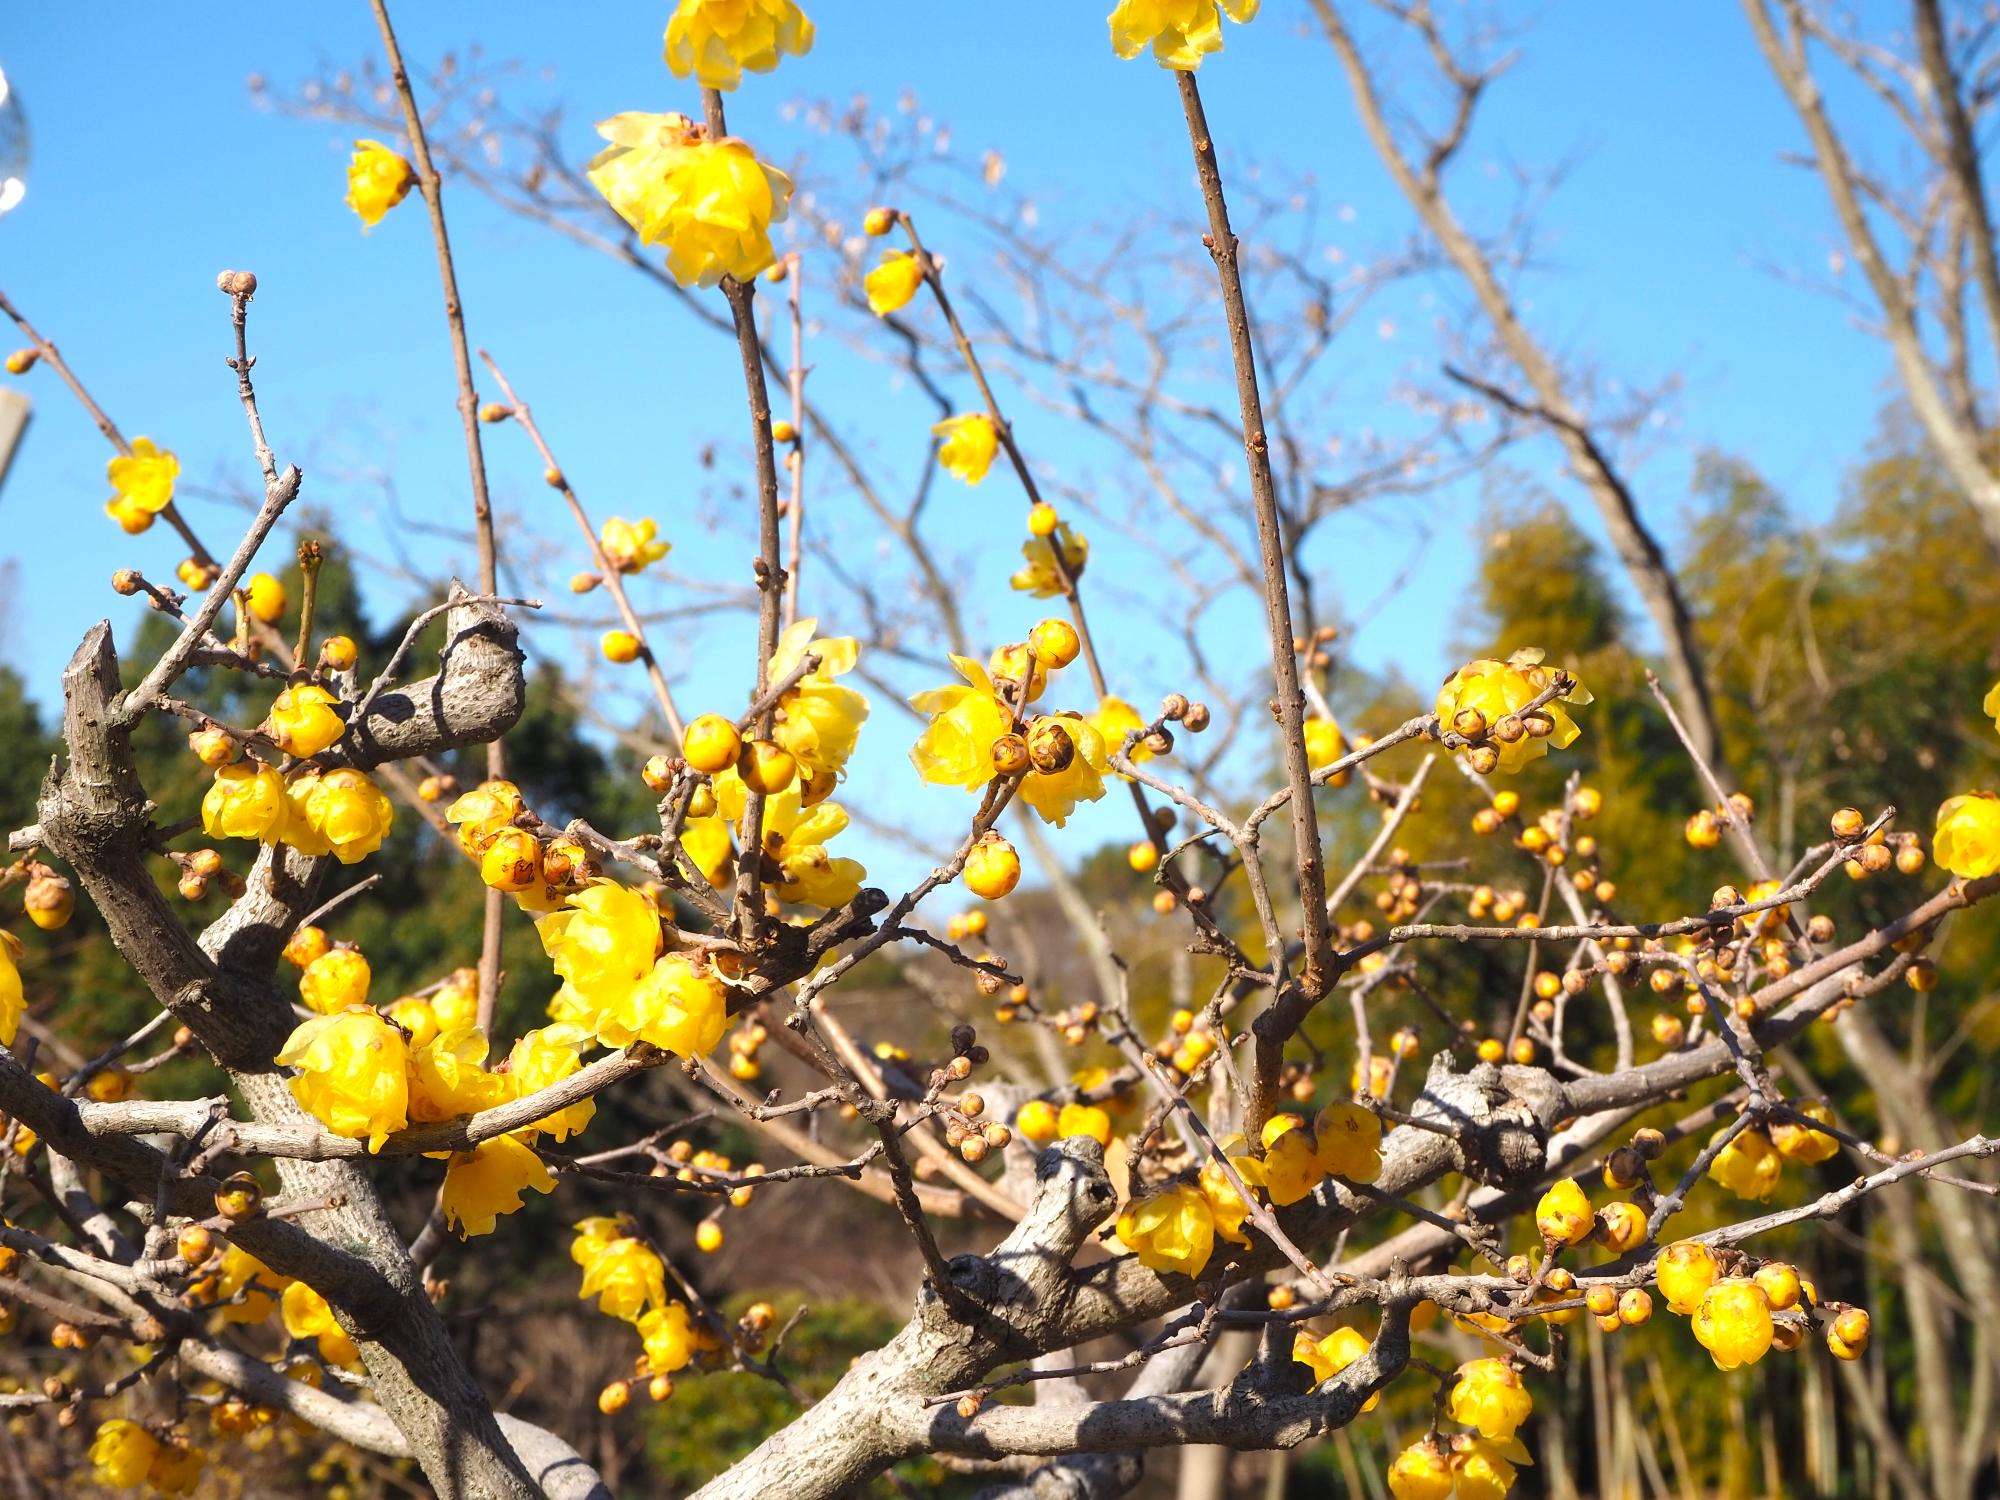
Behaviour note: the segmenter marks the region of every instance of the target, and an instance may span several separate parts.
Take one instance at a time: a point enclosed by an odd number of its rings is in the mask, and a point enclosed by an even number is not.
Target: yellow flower
[[[901,309],[909,303],[923,283],[922,263],[912,254],[897,250],[884,250],[879,264],[864,276],[864,287],[869,307],[878,316],[885,316]]]
[[[1536,1225],[1545,1241],[1553,1244],[1575,1246],[1590,1238],[1594,1228],[1595,1213],[1587,1197],[1574,1179],[1564,1178],[1553,1184],[1540,1199],[1536,1212]]]
[[[362,952],[349,948],[330,949],[307,965],[300,978],[300,1000],[305,1007],[322,1015],[329,1015],[366,1004],[372,976],[371,967]]]
[[[1660,1256],[1655,1269],[1658,1287],[1671,1310],[1685,1317],[1695,1311],[1719,1274],[1716,1261],[1706,1245],[1695,1241],[1681,1241],[1669,1246]]]
[[[346,724],[336,708],[338,701],[332,693],[317,685],[308,683],[281,690],[269,714],[272,736],[291,755],[304,758],[316,755],[338,741],[345,732]]]
[[[1606,1246],[1615,1253],[1622,1254],[1637,1247],[1644,1241],[1647,1221],[1647,1214],[1636,1203],[1620,1200],[1607,1204],[1600,1216],[1604,1225]]]
[[[459,844],[466,854],[477,859],[500,832],[510,826],[515,818],[525,810],[525,803],[518,788],[511,781],[487,781],[458,797],[446,811],[446,820],[456,827]]]
[[[1108,695],[1101,699],[1097,711],[1087,717],[1086,721],[1101,737],[1107,756],[1121,751],[1131,733],[1147,728],[1147,723],[1127,701],[1115,696]],[[1128,756],[1135,765],[1154,758],[1142,739],[1132,742]]]
[[[496,1074],[483,1068],[488,1052],[488,1038],[475,1026],[441,1033],[420,1046],[408,1047],[408,1115],[414,1122],[436,1122],[476,1113],[514,1097],[517,1081],[509,1074]]]
[[[1982,701],[1982,711],[1988,716],[1994,719],[1996,731],[2000,731],[2000,683],[1996,683]]]
[[[667,1306],[663,1260],[645,1242],[624,1233],[619,1221],[593,1217],[576,1226],[581,1232],[572,1247],[572,1257],[584,1270],[579,1297],[597,1296],[601,1313],[635,1323],[651,1308]]]
[[[992,418],[983,412],[949,417],[935,424],[931,433],[943,440],[938,453],[938,461],[945,470],[969,485],[978,485],[988,472],[998,447],[997,429]]]
[[[442,1031],[434,1005],[427,999],[415,996],[402,996],[384,1008],[384,1014],[408,1033],[407,1048],[416,1049],[424,1047]]]
[[[231,1243],[225,1250],[216,1279],[215,1300],[221,1303],[221,1318],[225,1323],[254,1324],[264,1322],[276,1308],[278,1299],[292,1280],[273,1271],[254,1256]]]
[[[378,141],[364,139],[356,141],[348,169],[349,188],[345,202],[370,229],[406,197],[415,182],[414,168],[401,155]]]
[[[1518,1372],[1499,1358],[1480,1358],[1461,1364],[1447,1404],[1451,1419],[1473,1427],[1490,1440],[1509,1440],[1532,1412],[1533,1401]]]
[[[580,1052],[591,1040],[590,1033],[581,1026],[559,1022],[527,1032],[516,1041],[510,1053],[509,1072],[522,1096],[533,1094],[574,1074],[582,1065]],[[563,1141],[583,1130],[595,1115],[595,1100],[587,1098],[534,1122],[531,1128],[548,1132],[556,1141]]]
[[[686,1058],[704,1055],[716,1045],[727,1025],[725,992],[711,971],[698,968],[683,954],[667,953],[634,986],[615,997],[596,1014],[593,1028],[600,1042],[619,1048],[639,1039]]]
[[[1331,718],[1310,717],[1302,725],[1304,746],[1309,767],[1317,771],[1332,765],[1346,755],[1348,747],[1338,723]],[[1351,774],[1349,770],[1343,770],[1328,778],[1327,784],[1337,788],[1345,786]]]
[[[161,1442],[148,1473],[148,1484],[162,1493],[172,1495],[189,1495],[199,1481],[207,1460],[207,1452],[178,1439]]]
[[[1373,1183],[1379,1175],[1381,1168],[1381,1118],[1373,1111],[1354,1102],[1332,1103],[1317,1114],[1314,1124],[1319,1162],[1326,1172],[1356,1183]]]
[[[1021,545],[1025,565],[1010,577],[1010,587],[1043,599],[1066,593],[1066,587],[1062,573],[1058,567],[1054,547],[1060,545],[1062,562],[1073,577],[1080,577],[1087,561],[1089,550],[1087,538],[1077,533],[1065,522],[1057,526],[1053,543],[1049,538],[1031,537]]]
[[[353,864],[377,851],[393,826],[393,804],[367,774],[351,768],[337,768],[322,774],[297,777],[287,788],[288,817],[279,837],[309,854],[331,854],[343,864]]]
[[[800,787],[795,783],[764,800],[762,822],[762,847],[767,863],[776,872],[771,888],[781,900],[829,908],[844,905],[857,894],[866,871],[857,860],[831,857],[824,845],[848,826],[849,816],[840,805],[824,802],[810,808],[802,808]],[[747,788],[733,771],[716,778],[715,788],[720,815],[732,825],[742,818],[747,804]]]
[[[1295,1334],[1292,1356],[1295,1362],[1305,1364],[1312,1372],[1314,1386],[1321,1385],[1368,1353],[1371,1342],[1355,1328],[1342,1326],[1320,1340],[1314,1340],[1311,1334],[1302,1330]],[[1378,1392],[1369,1397],[1360,1409],[1364,1412],[1374,1410],[1381,1396]]]
[[[284,780],[275,768],[250,759],[216,769],[212,785],[204,797],[201,810],[204,830],[210,837],[233,837],[275,842],[288,814]]]
[[[1097,801],[1104,793],[1103,777],[1109,770],[1103,738],[1088,721],[1070,713],[1040,718],[1030,730],[1031,746],[1045,724],[1061,731],[1075,747],[1067,763],[1055,772],[1032,768],[1022,780],[1020,797],[1046,820],[1061,828],[1079,801]]]
[[[590,181],[647,245],[666,245],[668,269],[682,285],[716,286],[726,274],[747,282],[772,264],[777,257],[769,237],[770,224],[785,219],[793,184],[788,176],[765,163],[741,139],[708,140],[703,129],[679,114],[623,113],[598,124],[598,133],[612,144],[593,157],[586,170]]]
[[[612,570],[622,573],[638,573],[652,563],[665,557],[671,549],[671,543],[656,540],[657,524],[653,518],[643,518],[635,523],[613,516],[603,524],[600,537],[601,548]]]
[[[600,1009],[630,991],[649,973],[660,950],[662,936],[658,912],[649,896],[609,880],[598,880],[566,898],[565,907],[540,921],[537,931],[556,974],[587,1008]]]
[[[1515,1465],[1528,1465],[1532,1461],[1518,1439],[1495,1440],[1461,1434],[1453,1440],[1452,1466],[1458,1500],[1500,1500],[1511,1489],[1516,1477]]]
[[[1770,1128],[1771,1142],[1776,1151],[1785,1158],[1807,1165],[1821,1163],[1838,1153],[1840,1142],[1830,1134],[1788,1121],[1773,1122]],[[1800,1113],[1817,1122],[1829,1125],[1834,1123],[1832,1113],[1823,1103],[1809,1101],[1796,1107]]]
[[[1953,875],[1968,879],[1980,878],[2000,871],[2000,797],[1991,792],[1980,791],[1947,799],[1938,810],[1933,848],[1936,861]]]
[[[1418,1442],[1403,1450],[1391,1464],[1386,1478],[1393,1500],[1452,1500],[1453,1478],[1449,1460],[1443,1453],[1423,1442]]]
[[[853,637],[815,638],[816,618],[795,620],[782,634],[767,669],[772,682],[784,680],[808,654],[818,656],[820,664],[783,695],[777,707],[773,739],[796,759],[807,804],[821,800],[831,790],[854,751],[862,725],[871,708],[864,694],[835,680],[854,670],[858,663],[858,644]]]
[[[1082,1135],[1096,1139],[1102,1146],[1109,1146],[1112,1136],[1112,1122],[1108,1112],[1099,1106],[1077,1103],[1066,1103],[1059,1110],[1055,1132],[1058,1139]]]
[[[1206,1197],[1193,1185],[1178,1182],[1131,1200],[1117,1218],[1116,1234],[1119,1241],[1136,1255],[1144,1266],[1159,1273],[1176,1272],[1192,1278],[1199,1277],[1211,1256],[1214,1237],[1214,1214]]]
[[[136,1488],[146,1483],[149,1471],[162,1446],[149,1431],[137,1423],[124,1419],[113,1419],[98,1426],[89,1451],[89,1456],[95,1468],[94,1478],[98,1483],[121,1489]]]
[[[106,514],[128,535],[138,535],[149,529],[153,523],[153,514],[135,505],[120,495],[105,505]]]
[[[1742,1198],[1760,1200],[1768,1198],[1781,1178],[1782,1160],[1767,1136],[1759,1129],[1745,1129],[1737,1134],[1712,1160],[1707,1170],[1708,1176]]]
[[[669,1374],[686,1366],[693,1357],[695,1342],[687,1307],[679,1302],[670,1302],[666,1306],[646,1312],[637,1321],[650,1373],[656,1375]]]
[[[721,889],[729,885],[734,849],[732,831],[720,815],[712,815],[704,817],[689,817],[683,825],[681,837],[682,847],[698,870],[713,888]]]
[[[328,1301],[305,1282],[294,1281],[285,1288],[281,1302],[281,1319],[288,1335],[295,1339],[316,1339],[322,1357],[329,1363],[351,1368],[359,1364],[358,1352],[345,1330],[341,1328]]]
[[[180,466],[177,457],[169,450],[160,449],[151,438],[142,436],[133,440],[130,452],[113,458],[107,462],[107,476],[118,497],[114,504],[149,515],[157,514],[171,503]]]
[[[1160,67],[1192,73],[1206,55],[1223,50],[1218,0],[1119,0],[1108,18],[1114,50],[1120,58],[1131,59],[1150,46]],[[1255,18],[1261,0],[1221,0],[1220,9],[1241,24]]]
[[[265,624],[275,623],[286,612],[287,596],[283,582],[267,573],[260,572],[253,575],[244,587],[251,615]]]
[[[1326,1174],[1312,1132],[1302,1124],[1271,1137],[1267,1121],[1263,1185],[1273,1205],[1283,1207],[1301,1201],[1313,1191]]]
[[[1696,1339],[1709,1351],[1717,1369],[1729,1370],[1758,1361],[1770,1348],[1775,1331],[1767,1294],[1753,1281],[1731,1277],[1715,1284],[1705,1294],[1690,1323]]]
[[[533,1148],[511,1133],[483,1141],[471,1150],[451,1153],[439,1201],[447,1223],[463,1238],[492,1233],[498,1216],[516,1212],[523,1204],[522,1192],[532,1190],[546,1195],[555,1189],[555,1180]]]
[[[26,1008],[24,989],[18,966],[18,958],[21,951],[18,940],[9,933],[0,932],[0,1045],[12,1047]]]
[[[728,91],[738,86],[743,70],[764,74],[776,69],[781,54],[804,55],[812,47],[815,27],[792,0],[681,0],[665,30],[665,62],[678,79],[693,74],[702,87]]]
[[[1515,652],[1506,663],[1481,658],[1455,670],[1440,689],[1435,706],[1441,728],[1452,728],[1459,714],[1469,709],[1478,712],[1489,734],[1504,721],[1524,727],[1518,737],[1509,742],[1494,733],[1491,741],[1499,756],[1498,770],[1512,774],[1547,752],[1549,747],[1566,748],[1579,736],[1580,730],[1561,705],[1585,705],[1593,699],[1579,684],[1535,711],[1547,717],[1548,732],[1538,736],[1517,715],[1549,685],[1553,674],[1539,664],[1543,654],[1538,650],[1526,649]]]
[[[1200,1168],[1199,1184],[1209,1203],[1216,1233],[1225,1239],[1247,1247],[1251,1242],[1241,1226],[1251,1214],[1252,1205],[1239,1191],[1220,1161],[1211,1155]],[[1232,1134],[1217,1143],[1246,1187],[1254,1189],[1264,1184],[1263,1163],[1246,1152],[1243,1137]]]
[[[388,1135],[408,1125],[409,1099],[406,1046],[402,1033],[373,1010],[357,1009],[310,1018],[295,1029],[278,1054],[276,1062],[298,1069],[288,1084],[300,1106],[338,1136],[368,1140],[370,1152],[378,1150]]]
[[[976,790],[995,776],[992,754],[994,742],[1012,731],[1012,717],[999,698],[985,669],[970,657],[951,656],[952,663],[969,686],[950,685],[914,695],[909,702],[918,712],[931,718],[909,756],[924,781]]]

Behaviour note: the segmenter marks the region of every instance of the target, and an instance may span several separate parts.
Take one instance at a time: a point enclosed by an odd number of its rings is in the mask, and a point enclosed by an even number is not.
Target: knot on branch
[[[951,1261],[952,1280],[996,1316],[986,1331],[1002,1350],[1034,1349],[1038,1331],[1058,1319],[1070,1292],[1069,1267],[1075,1255],[1116,1208],[1117,1194],[1105,1169],[1102,1147],[1091,1137],[1064,1137],[1040,1152],[1035,1163],[1035,1194],[1024,1217],[990,1256],[962,1256]]]
[[[1534,1180],[1544,1169],[1550,1126],[1561,1107],[1561,1090],[1550,1074],[1538,1068],[1481,1063],[1460,1074],[1449,1052],[1433,1057],[1425,1086],[1411,1113],[1450,1126],[1451,1155],[1462,1173],[1490,1186],[1521,1186]]]
[[[448,596],[453,605],[446,616],[447,633],[438,674],[402,688],[382,691],[368,703],[351,728],[355,762],[364,767],[492,741],[513,727],[525,706],[524,660],[515,624],[497,604],[474,597],[454,579]]]

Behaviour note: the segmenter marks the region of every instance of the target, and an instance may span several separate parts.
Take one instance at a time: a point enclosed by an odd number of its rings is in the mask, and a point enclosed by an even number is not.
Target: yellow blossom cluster
[[[537,931],[562,985],[549,1005],[553,1019],[578,1025],[606,1046],[623,1047],[638,1040],[685,1057],[703,1056],[717,1044],[726,1026],[726,996],[714,969],[682,952],[664,952],[659,912],[648,894],[602,879],[570,897],[562,908],[543,919]]]
[[[653,562],[661,560],[671,551],[671,544],[658,538],[657,522],[649,516],[634,522],[613,516],[605,521],[600,531],[599,544],[605,559],[614,572],[638,574]]]
[[[1310,1124],[1297,1115],[1277,1114],[1264,1126],[1262,1156],[1251,1153],[1241,1137],[1230,1136],[1219,1143],[1229,1166],[1212,1158],[1203,1165],[1195,1182],[1175,1182],[1133,1198],[1117,1218],[1116,1237],[1150,1269],[1198,1277],[1207,1264],[1217,1237],[1247,1246],[1251,1242],[1242,1226],[1254,1210],[1237,1185],[1263,1193],[1273,1206],[1284,1207],[1304,1199],[1330,1174],[1357,1183],[1373,1182],[1380,1173],[1380,1118],[1364,1106],[1343,1100],[1325,1107]]]
[[[1397,1500],[1470,1500],[1499,1500],[1514,1486],[1518,1467],[1532,1465],[1532,1460],[1516,1433],[1532,1412],[1533,1401],[1517,1370],[1501,1358],[1480,1358],[1463,1363],[1455,1373],[1445,1405],[1450,1419],[1475,1429],[1446,1438],[1434,1433],[1406,1447],[1391,1463],[1387,1486]]]
[[[129,450],[107,461],[107,476],[115,493],[105,512],[128,534],[138,534],[150,528],[155,517],[171,503],[180,466],[175,453],[159,448],[152,438],[143,436],[133,439]]]
[[[211,837],[251,839],[267,844],[284,844],[312,857],[329,856],[350,865],[377,851],[394,826],[394,812],[388,798],[366,773],[348,766],[322,770],[308,764],[285,770],[256,758],[235,759],[237,744],[231,736],[214,728],[199,731],[190,739],[200,758],[216,769],[201,806],[202,827]],[[298,681],[282,690],[275,698],[262,729],[288,755],[306,762],[335,745],[347,731],[338,696],[318,683]]]
[[[711,141],[704,127],[677,113],[626,112],[599,123],[597,132],[611,144],[592,158],[585,171],[592,184],[648,245],[665,246],[669,272],[683,285],[715,286],[725,277],[748,282],[776,261],[769,228],[787,216],[793,184],[787,175],[759,159],[748,143],[732,138]]]
[[[1569,687],[1538,707],[1529,707],[1551,687],[1557,675],[1541,664],[1543,653],[1533,648],[1516,651],[1506,662],[1481,658],[1456,669],[1442,685],[1434,705],[1439,727],[1474,742],[1468,759],[1476,771],[1513,773],[1548,753],[1550,745],[1562,750],[1575,741],[1581,731],[1563,705],[1582,706],[1592,701],[1591,695],[1571,678]]]
[[[1205,56],[1223,50],[1221,13],[1240,23],[1248,23],[1257,15],[1261,0],[1193,0],[1120,0],[1108,18],[1114,52],[1127,60],[1150,48],[1160,66],[1177,71],[1194,72]]]
[[[702,87],[728,91],[737,87],[745,70],[762,74],[775,70],[783,53],[801,57],[810,50],[814,39],[814,25],[793,0],[680,0],[666,27],[664,58],[671,72],[678,78],[694,77]]]
[[[178,1435],[160,1436],[134,1421],[114,1418],[99,1425],[89,1450],[95,1481],[113,1489],[149,1488],[168,1495],[191,1494],[206,1464],[207,1454]]]
[[[399,154],[379,141],[364,139],[355,142],[348,169],[349,188],[346,201],[367,228],[371,228],[406,197],[416,179],[412,165]]]
[[[697,1324],[685,1304],[667,1296],[665,1263],[658,1253],[634,1232],[629,1219],[597,1216],[578,1222],[570,1256],[583,1270],[580,1298],[597,1297],[600,1311],[633,1325],[641,1337],[646,1373],[661,1378],[686,1367],[697,1354],[719,1348],[720,1342],[705,1324]]]

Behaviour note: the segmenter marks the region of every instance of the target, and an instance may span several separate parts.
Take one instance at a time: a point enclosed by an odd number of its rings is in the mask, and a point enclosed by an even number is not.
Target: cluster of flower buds
[[[518,787],[510,781],[490,780],[459,796],[446,811],[447,821],[454,825],[461,850],[478,865],[481,880],[489,887],[515,895],[524,909],[539,912],[555,910],[602,872],[592,852],[579,841],[565,834],[546,835],[542,824],[528,810]]]

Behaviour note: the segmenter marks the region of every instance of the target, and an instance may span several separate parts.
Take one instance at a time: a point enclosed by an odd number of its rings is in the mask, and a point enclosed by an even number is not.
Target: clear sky
[[[34,129],[26,201],[0,221],[0,286],[56,340],[118,422],[178,450],[186,488],[255,477],[228,370],[226,302],[212,288],[220,268],[253,268],[263,282],[251,322],[263,411],[278,455],[307,469],[307,501],[334,510],[362,546],[386,553],[388,519],[370,473],[392,473],[406,515],[452,526],[466,514],[464,464],[431,248],[415,199],[366,236],[342,202],[347,132],[259,108],[245,80],[257,73],[281,91],[362,61],[379,46],[366,4],[184,9],[108,2],[88,7],[16,6],[0,36],[0,58]],[[1827,516],[1888,395],[1886,358],[1833,301],[1774,274],[1826,275],[1829,221],[1816,178],[1778,160],[1800,137],[1734,6],[1551,0],[1519,38],[1524,60],[1496,89],[1459,171],[1470,195],[1502,191],[1502,163],[1571,167],[1540,219],[1545,265],[1523,297],[1531,320],[1558,349],[1638,387],[1685,378],[1636,477],[1648,518],[1671,536],[1694,454],[1711,446],[1749,457],[1809,516]],[[967,157],[996,146],[1047,224],[1177,200],[1198,215],[1170,76],[1110,54],[1100,2],[1006,6],[1006,25],[973,24],[974,7],[818,0],[818,46],[731,97],[731,125],[775,161],[822,149],[794,104],[913,89]],[[448,200],[473,339],[502,357],[597,515],[654,513],[689,560],[719,523],[723,560],[689,568],[740,582],[739,530],[718,518],[696,455],[715,438],[725,466],[742,452],[733,350],[620,270],[461,192]],[[37,414],[0,499],[0,566],[10,562],[0,652],[44,686],[90,621],[130,611],[102,586],[114,566],[132,562],[165,576],[179,555],[165,527],[130,543],[104,518],[103,442],[45,372],[25,380]],[[1357,129],[1346,86],[1298,0],[1271,0],[1200,73],[1212,125],[1229,152],[1316,178],[1330,206],[1328,241],[1359,255],[1397,246],[1411,219]],[[572,154],[591,151],[590,121],[623,109],[697,109],[695,95],[659,62],[663,5],[563,8],[492,1],[401,6],[404,50],[419,66],[469,43],[529,65],[524,86],[565,103]],[[1475,562],[1480,491],[1472,482],[1421,503],[1435,537],[1409,589],[1359,631],[1356,658],[1430,680],[1445,669],[1453,596]],[[827,359],[816,394],[892,465],[920,463],[929,413],[902,407],[882,377]],[[1422,327],[1460,294],[1443,283],[1408,291],[1408,316],[1355,337],[1352,422],[1360,429],[1397,372],[1436,364]],[[944,530],[989,553],[995,629],[1017,633],[1032,616],[1001,585],[1019,535],[1017,506],[977,506],[955,491]],[[488,441],[499,504],[517,527],[571,546],[519,434],[496,431]],[[878,739],[855,772],[860,789],[907,788],[908,722],[878,708]],[[692,710],[739,673],[747,624],[704,636],[727,652],[680,664]],[[1328,561],[1330,590],[1364,601],[1389,564],[1360,544]],[[1172,684],[1114,642],[1111,673],[1142,704]],[[1582,511],[1551,450],[1529,447],[1516,458]],[[224,501],[188,498],[185,508],[210,538],[239,523]],[[1059,468],[1067,450],[1023,415],[1023,440]],[[449,545],[420,537],[409,545],[420,567],[439,566]],[[1093,566],[1107,574],[1141,561],[1107,542]],[[376,595],[385,610],[410,602],[407,586],[388,580]],[[556,579],[581,562],[575,552],[540,559]]]

